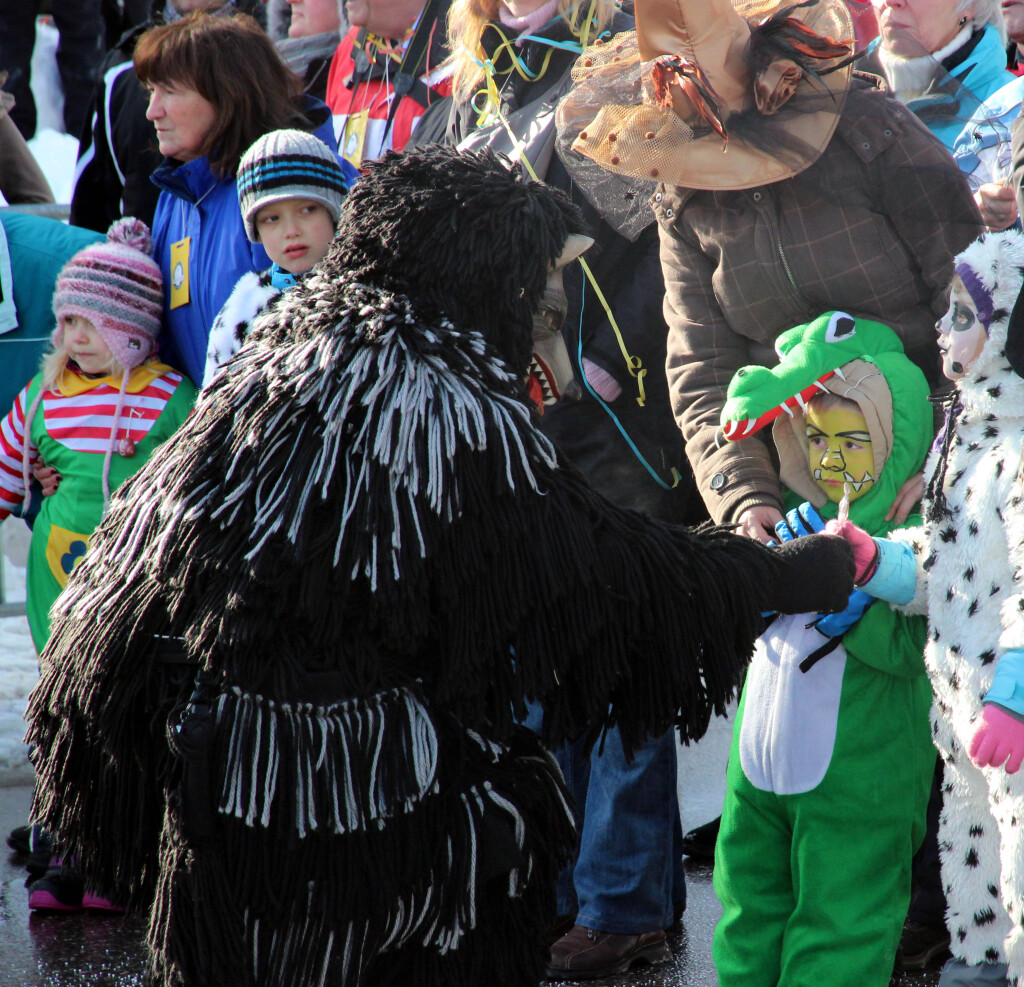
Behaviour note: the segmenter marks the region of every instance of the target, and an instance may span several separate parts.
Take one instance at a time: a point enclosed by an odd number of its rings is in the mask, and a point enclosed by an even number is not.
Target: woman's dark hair
[[[209,155],[211,170],[220,177],[234,175],[243,154],[258,137],[281,128],[310,129],[310,123],[302,113],[299,100],[302,93],[302,81],[281,58],[275,46],[252,17],[244,15],[218,16],[197,12],[168,24],[153,28],[141,35],[134,52],[134,69],[142,83],[174,84],[192,89],[214,106],[217,117],[199,153]]]

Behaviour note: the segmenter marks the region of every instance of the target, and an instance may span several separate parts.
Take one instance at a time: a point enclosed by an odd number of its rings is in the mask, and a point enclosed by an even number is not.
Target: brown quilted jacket
[[[710,192],[660,186],[651,202],[659,223],[666,288],[665,313],[669,329],[667,369],[673,407],[702,496],[716,522],[730,522],[751,505],[781,506],[781,488],[765,442],[756,437],[735,444],[722,441],[718,422],[728,384],[736,369],[751,363],[775,364],[774,339],[783,331],[835,308],[891,325],[934,385],[938,377],[934,323],[946,311],[953,256],[981,233],[981,220],[967,184],[949,153],[907,109],[879,89],[873,77],[855,77],[835,134],[821,157],[801,174],[767,186],[740,191]]]

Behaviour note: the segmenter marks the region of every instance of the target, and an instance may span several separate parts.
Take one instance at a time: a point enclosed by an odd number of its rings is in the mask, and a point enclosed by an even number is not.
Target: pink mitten
[[[853,551],[855,567],[855,584],[859,586],[864,584],[874,572],[877,562],[877,547],[873,538],[866,532],[848,520],[833,519],[826,522],[824,533],[840,537],[847,541]]]
[[[974,764],[979,767],[989,766],[998,767],[1005,761],[1005,770],[1011,774],[1016,773],[1024,760],[1024,723],[995,705],[986,702],[983,706],[981,717],[976,721],[975,731],[971,739],[968,753]]]

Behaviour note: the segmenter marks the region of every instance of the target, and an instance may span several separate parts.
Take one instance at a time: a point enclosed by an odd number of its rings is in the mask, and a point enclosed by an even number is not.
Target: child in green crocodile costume
[[[737,714],[713,882],[724,911],[714,935],[714,958],[721,987],[821,987],[887,986],[909,901],[911,856],[923,837],[928,792],[935,761],[928,720],[931,694],[923,663],[925,621],[853,598],[845,622],[813,615],[774,616],[758,643]],[[901,484],[921,468],[932,437],[932,417],[924,376],[906,356],[895,332],[883,325],[834,312],[782,334],[776,344],[782,361],[774,368],[746,367],[732,379],[722,419],[726,438],[739,441],[771,422],[791,509],[785,537],[806,533],[837,514],[845,488],[851,519],[873,534],[890,530],[885,516]]]

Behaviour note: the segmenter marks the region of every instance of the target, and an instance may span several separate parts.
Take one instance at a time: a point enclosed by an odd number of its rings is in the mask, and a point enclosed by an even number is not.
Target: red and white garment
[[[332,112],[339,153],[355,167],[360,169],[362,162],[378,158],[387,150],[402,151],[409,141],[427,106],[417,98],[417,92],[402,96],[389,129],[388,119],[395,96],[393,80],[401,62],[380,52],[376,64],[368,80],[354,84],[356,41],[360,31],[353,27],[343,39],[332,60],[327,82],[326,101]],[[451,94],[451,68],[439,68],[428,61],[420,80],[426,87],[428,103]],[[435,24],[435,31],[444,32],[443,20]],[[410,41],[408,37],[399,47],[403,51]]]
[[[148,363],[131,371],[120,414],[115,422],[121,380],[115,376],[94,380],[66,371],[57,388],[44,393],[35,415],[41,415],[47,432],[52,439],[72,452],[104,456],[110,443],[112,429],[116,428],[116,441],[127,449],[137,447],[146,437],[184,377],[162,364]],[[5,517],[24,500],[23,457],[27,441],[30,463],[38,458],[37,446],[26,433],[26,416],[29,405],[30,383],[19,393],[12,409],[0,425],[0,518]]]

